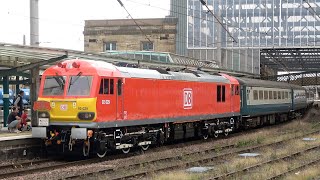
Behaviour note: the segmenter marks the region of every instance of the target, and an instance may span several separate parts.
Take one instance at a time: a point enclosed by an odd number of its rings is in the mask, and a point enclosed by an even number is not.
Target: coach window
[[[273,99],[273,95],[272,91],[269,91],[269,98],[270,100]]]
[[[217,88],[217,102],[221,102],[221,85],[218,85]]]
[[[264,91],[264,100],[268,100],[268,91]]]
[[[253,91],[253,96],[254,98],[252,99],[257,100],[258,100],[258,91],[256,90]]]
[[[263,91],[261,90],[259,90],[259,100],[263,100]]]
[[[273,91],[273,99],[277,99],[277,91]]]

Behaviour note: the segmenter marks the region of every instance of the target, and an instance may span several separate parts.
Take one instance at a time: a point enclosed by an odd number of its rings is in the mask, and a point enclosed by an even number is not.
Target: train
[[[212,137],[227,136],[231,133],[241,130],[275,124],[293,119],[298,114],[303,114],[312,103],[307,102],[306,91],[303,87],[286,83],[238,77],[222,73],[210,74],[198,70],[170,71],[158,68],[148,69],[128,67],[119,67],[106,62],[81,59],[73,59],[63,61],[46,69],[43,74],[41,80],[38,99],[34,104],[33,109],[37,112],[38,120],[38,127],[33,127],[32,136],[36,138],[41,138],[47,148],[52,148],[60,152],[80,152],[84,157],[93,155],[103,158],[110,152],[119,151],[127,154],[133,148],[140,148],[145,151],[152,145],[160,145],[177,140],[182,140],[192,137],[197,137],[205,139]]]

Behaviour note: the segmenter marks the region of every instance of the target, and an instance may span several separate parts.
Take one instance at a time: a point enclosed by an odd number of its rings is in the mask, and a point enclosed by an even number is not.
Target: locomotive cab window
[[[101,79],[100,85],[99,94],[114,94],[114,80],[112,79]]]
[[[92,82],[92,76],[81,76],[81,74],[76,75],[78,76],[70,76],[69,85],[67,93],[68,96],[86,96],[90,95],[91,86]]]
[[[64,91],[66,77],[64,76],[46,76],[45,79],[44,87],[43,91],[43,95],[46,96],[54,96],[63,95]]]

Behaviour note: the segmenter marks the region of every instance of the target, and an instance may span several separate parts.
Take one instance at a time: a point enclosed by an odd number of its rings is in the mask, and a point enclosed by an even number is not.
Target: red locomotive
[[[85,157],[91,152],[95,152],[100,156],[104,156],[108,150],[121,149],[124,153],[129,152],[131,147],[139,146],[146,150],[150,144],[160,144],[169,140],[185,138],[193,136],[202,136],[206,138],[210,135],[218,136],[219,133],[229,134],[237,123],[240,113],[239,82],[234,78],[225,74],[217,75],[211,75],[201,72],[169,72],[162,70],[155,70],[118,67],[105,62],[84,60],[68,60],[49,68],[43,73],[39,93],[39,98],[34,107],[38,111],[39,125],[33,129],[33,137],[46,138],[46,145],[60,146],[63,150],[67,147],[70,151],[74,145],[81,144]]]

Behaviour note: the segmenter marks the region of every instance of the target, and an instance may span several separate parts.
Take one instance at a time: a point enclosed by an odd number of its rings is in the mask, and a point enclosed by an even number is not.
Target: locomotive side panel
[[[206,119],[211,119],[215,117],[230,116],[231,110],[231,102],[230,84],[220,84],[205,82],[190,82],[166,80],[152,80],[148,79],[126,78],[124,86],[124,110],[127,115],[127,120],[140,120],[151,119],[164,121],[168,121],[199,120],[195,118]],[[218,84],[221,89],[219,95],[220,95],[219,102],[217,97],[218,93],[217,90]]]

